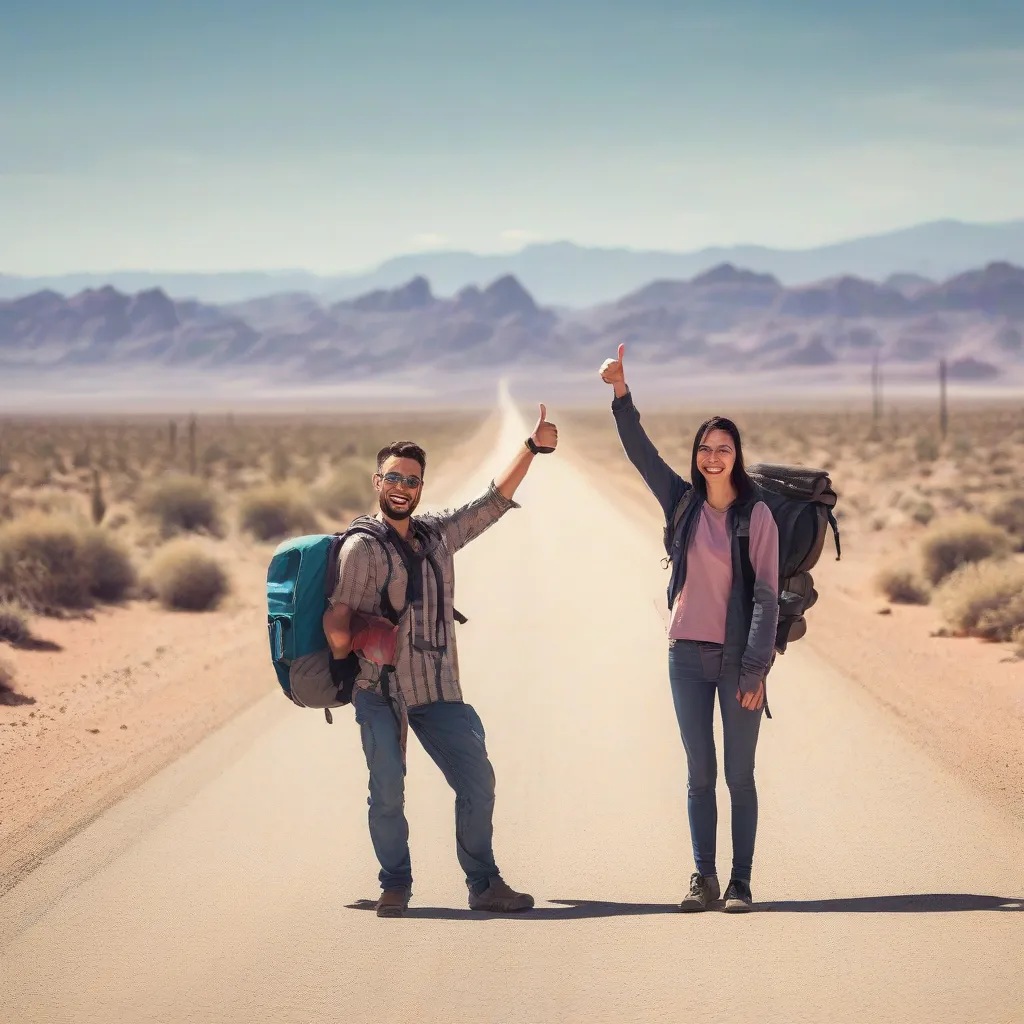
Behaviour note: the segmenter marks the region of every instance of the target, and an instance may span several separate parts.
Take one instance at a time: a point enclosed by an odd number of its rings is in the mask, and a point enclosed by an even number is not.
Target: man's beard
[[[405,519],[411,516],[418,504],[418,498],[411,499],[408,506],[402,509],[393,508],[385,495],[379,494],[379,506],[382,513],[389,518],[398,521]]]

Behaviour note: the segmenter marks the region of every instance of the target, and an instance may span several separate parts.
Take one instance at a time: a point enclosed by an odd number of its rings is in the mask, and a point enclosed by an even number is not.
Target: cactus
[[[195,476],[197,471],[197,458],[196,447],[197,423],[195,415],[192,415],[189,420],[188,431],[188,471],[190,475]]]
[[[289,457],[283,447],[278,444],[272,449],[270,472],[271,478],[276,482],[281,482],[287,477],[289,468]]]
[[[946,359],[941,359],[939,368],[940,390],[940,399],[939,420],[941,437],[945,440],[948,432],[947,386],[947,368]]]
[[[102,521],[105,515],[106,509],[106,504],[103,495],[100,474],[98,469],[94,467],[92,471],[91,513],[94,524],[98,526]]]
[[[88,469],[92,464],[92,460],[91,441],[87,438],[83,447],[76,450],[72,457],[72,466],[76,469]]]
[[[877,424],[881,417],[882,413],[882,375],[877,352],[873,358],[872,371],[873,420]]]

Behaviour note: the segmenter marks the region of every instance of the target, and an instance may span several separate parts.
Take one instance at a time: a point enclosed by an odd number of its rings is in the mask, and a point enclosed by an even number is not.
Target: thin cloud
[[[1024,129],[1024,105],[1015,96],[951,95],[950,90],[922,88],[851,98],[841,101],[848,113],[866,115],[872,119],[875,134],[898,133],[903,137],[926,137],[952,145],[1018,146]]]
[[[428,249],[438,248],[442,246],[447,242],[447,238],[443,235],[436,233],[425,232],[414,235],[411,240],[413,245],[419,248]]]
[[[987,49],[974,49],[955,52],[944,56],[945,60],[952,63],[991,70],[1003,68],[1019,71],[1024,70],[1024,47],[996,47]]]

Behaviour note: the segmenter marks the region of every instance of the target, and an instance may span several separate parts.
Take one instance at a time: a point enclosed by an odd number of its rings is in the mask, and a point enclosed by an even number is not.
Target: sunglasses
[[[382,476],[383,481],[391,485],[402,483],[406,486],[413,489],[418,488],[422,482],[420,476],[405,476],[397,472],[392,471],[387,473]]]

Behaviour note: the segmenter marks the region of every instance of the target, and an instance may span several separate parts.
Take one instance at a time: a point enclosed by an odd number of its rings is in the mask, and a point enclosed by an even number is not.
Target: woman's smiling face
[[[736,456],[734,440],[726,430],[715,429],[708,432],[698,447],[697,456],[697,467],[708,482],[719,479],[731,480]]]

